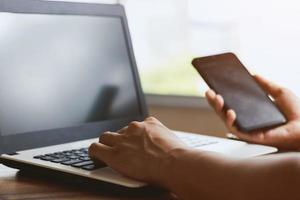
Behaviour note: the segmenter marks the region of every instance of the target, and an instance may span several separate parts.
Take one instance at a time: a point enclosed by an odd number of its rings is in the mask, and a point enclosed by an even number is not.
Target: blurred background
[[[222,52],[231,51],[237,54],[245,65],[251,70],[288,87],[300,96],[300,85],[298,81],[300,74],[300,24],[300,2],[296,0],[288,0],[284,1],[276,0],[254,0],[250,1],[230,0],[225,1],[219,0],[162,0],[126,0],[121,2],[126,8],[134,45],[136,57],[141,75],[143,87],[146,93],[182,95],[202,95],[206,85],[201,80],[190,64],[193,57],[215,54]]]
[[[253,0],[249,1],[231,0],[224,1],[220,0],[72,0],[78,2],[117,3],[124,5],[127,15],[136,58],[141,79],[143,89],[146,94],[151,114],[156,116],[172,128],[189,131],[205,133],[222,136],[226,130],[220,120],[212,111],[202,97],[207,87],[190,64],[192,58],[230,51],[236,53],[247,68],[251,71],[262,75],[293,90],[300,97],[300,85],[299,81],[300,71],[300,24],[300,2],[296,0],[288,0],[284,1],[278,0]]]
[[[197,96],[202,96],[206,86],[190,64],[193,57],[208,55],[231,51],[237,54],[247,68],[253,72],[261,74],[272,80],[288,87],[300,96],[300,85],[297,81],[300,74],[300,24],[300,2],[296,0],[288,0],[284,1],[276,0],[253,0],[249,1],[231,0],[224,1],[219,0],[121,0],[75,0],[83,2],[94,2],[117,3],[124,5],[126,10],[135,52],[144,91],[151,94]]]

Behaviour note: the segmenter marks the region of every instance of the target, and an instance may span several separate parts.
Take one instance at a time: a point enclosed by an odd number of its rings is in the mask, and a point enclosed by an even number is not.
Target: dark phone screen
[[[193,64],[198,71],[209,86],[224,98],[225,106],[228,109],[233,109],[237,114],[237,118],[236,123],[242,131],[252,131],[284,123],[286,121],[285,118],[269,97],[267,93],[263,90],[235,55],[230,53],[224,54],[213,56],[194,59]]]

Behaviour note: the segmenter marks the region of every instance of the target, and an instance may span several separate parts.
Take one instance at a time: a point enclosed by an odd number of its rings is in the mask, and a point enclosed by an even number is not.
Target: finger
[[[93,159],[102,161],[106,163],[110,163],[111,160],[113,156],[113,149],[110,147],[106,145],[99,143],[93,143],[89,148],[89,156]]]
[[[150,117],[146,118],[144,122],[150,124],[148,123],[162,126],[164,126],[164,124],[154,117]]]
[[[224,101],[222,96],[218,95],[216,95],[214,102],[214,109],[217,115],[226,123],[226,113],[224,113]]]
[[[117,133],[122,134],[124,134],[128,128],[128,126],[126,126],[121,129],[117,131]]]
[[[149,116],[151,117],[148,117],[144,120],[147,121],[158,121],[155,117]]]
[[[227,133],[226,136],[227,138],[235,140],[239,140],[239,138],[235,135],[231,133]]]
[[[282,87],[264,78],[263,77],[258,75],[254,75],[255,80],[256,80],[263,89],[268,93],[275,98],[279,95],[281,94],[282,88]]]
[[[220,95],[216,95],[214,102],[214,106],[216,111],[217,112],[221,114],[222,113],[223,115],[224,101],[224,100],[222,96]]]
[[[228,127],[230,127],[234,126],[234,122],[235,122],[237,116],[236,115],[235,111],[231,109],[227,111],[226,116],[226,123]]]
[[[162,125],[162,123],[156,118],[151,116],[149,117],[148,117],[144,120],[147,122],[154,122]]]
[[[252,143],[263,144],[264,144],[264,134],[261,132],[249,133],[245,133],[237,131],[235,131],[234,135],[241,140]]]
[[[223,121],[225,121],[226,115],[225,117],[223,112],[224,106],[224,100],[222,96],[220,95],[218,95],[211,89],[206,92],[206,96],[207,100],[211,107],[215,110],[216,114],[218,114],[221,119],[223,119]]]
[[[128,129],[127,133],[128,133],[134,130],[142,129],[144,126],[144,122],[134,121],[133,121],[129,123],[128,127],[127,131]]]
[[[102,134],[101,134],[99,138],[99,142],[108,146],[114,146],[118,143],[120,139],[120,134],[118,133],[110,132],[106,132]]]
[[[231,122],[227,122],[228,124],[228,128],[230,132],[230,133],[227,134],[227,137],[232,138],[238,139],[241,140],[248,142],[255,143],[257,143],[257,138],[260,137],[259,134],[259,132],[253,133],[246,133],[240,132],[236,126],[235,127],[233,122],[231,126],[229,126],[229,123]],[[232,115],[232,119],[234,116],[231,114],[227,114],[230,115]]]
[[[210,89],[206,91],[205,95],[207,100],[211,107],[214,107],[214,101],[216,94],[213,90]]]

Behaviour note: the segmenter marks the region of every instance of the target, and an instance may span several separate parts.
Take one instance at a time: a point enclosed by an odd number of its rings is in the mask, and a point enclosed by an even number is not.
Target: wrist
[[[174,182],[173,178],[176,177],[176,170],[178,173],[178,169],[176,166],[180,165],[180,162],[184,159],[182,159],[185,154],[189,151],[191,151],[187,148],[176,148],[171,150],[166,154],[166,155],[160,162],[158,173],[159,178],[158,183],[161,186],[170,190],[172,190],[172,183],[174,183]]]

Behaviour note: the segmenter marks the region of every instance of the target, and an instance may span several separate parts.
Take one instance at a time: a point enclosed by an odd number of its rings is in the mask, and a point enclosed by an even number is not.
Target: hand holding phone
[[[236,118],[236,113],[232,110],[224,110],[224,101],[221,95],[218,95],[211,89],[206,92],[206,98],[209,103],[214,109],[219,116],[223,119],[230,133],[225,134],[230,138],[233,139],[243,140],[248,142],[272,146],[285,150],[294,150],[298,151],[300,148],[300,100],[292,91],[266,79],[258,75],[254,75],[253,77],[260,86],[268,93],[273,97],[274,101],[287,118],[287,123],[279,126],[264,130],[259,130],[251,133],[243,132],[237,129],[234,125]]]
[[[194,59],[192,63],[209,86],[213,90],[224,98],[224,108],[227,110],[232,109],[236,112],[237,116],[235,123],[238,129],[244,132],[250,132],[267,129],[273,127],[286,123],[286,119],[279,109],[269,97],[267,93],[263,89],[253,78],[252,76],[233,53],[229,53],[224,54]]]

